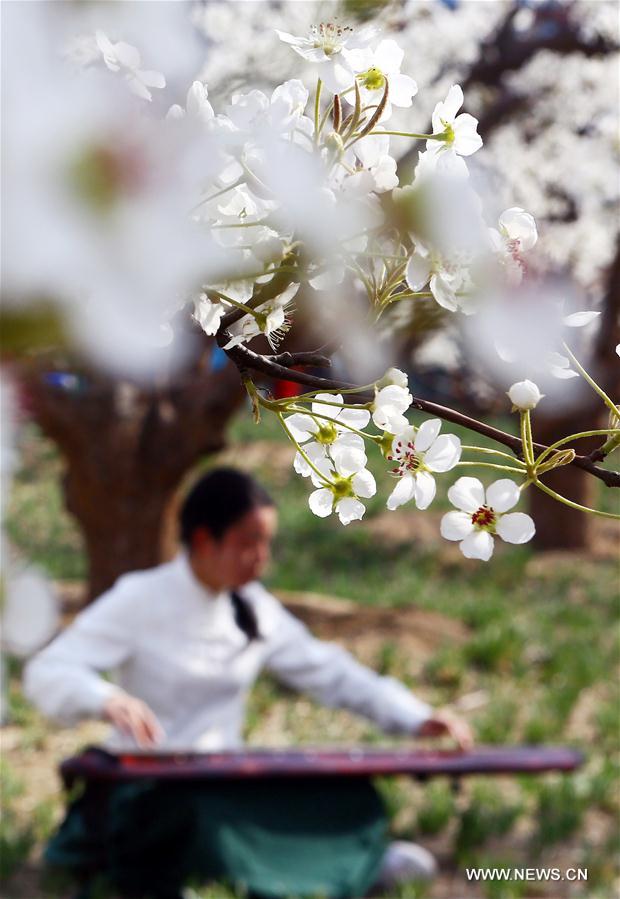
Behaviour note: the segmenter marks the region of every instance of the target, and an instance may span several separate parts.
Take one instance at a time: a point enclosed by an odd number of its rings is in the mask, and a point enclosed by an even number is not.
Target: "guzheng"
[[[88,748],[80,755],[68,759],[60,765],[63,779],[68,786],[77,778],[101,781],[125,781],[153,777],[169,780],[188,779],[228,779],[290,777],[362,777],[404,775],[422,779],[438,776],[457,778],[468,775],[533,774],[554,771],[570,772],[582,764],[583,756],[579,751],[566,747],[519,746],[515,747],[480,746],[468,752],[461,751],[360,748],[341,749],[325,748],[303,748],[278,750],[256,749],[198,754],[186,753],[163,754],[142,752],[123,753],[116,755],[95,747]]]

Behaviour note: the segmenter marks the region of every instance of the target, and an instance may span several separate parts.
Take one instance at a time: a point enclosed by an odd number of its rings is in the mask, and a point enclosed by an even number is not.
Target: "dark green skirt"
[[[185,885],[221,880],[258,899],[288,899],[292,897],[338,899],[363,896],[376,880],[386,846],[387,822],[384,806],[373,785],[363,779],[309,778],[221,781],[144,781],[107,786],[90,783],[80,797],[71,803],[64,821],[46,849],[47,863],[69,870],[84,881],[97,879],[121,895],[131,897],[171,897]]]

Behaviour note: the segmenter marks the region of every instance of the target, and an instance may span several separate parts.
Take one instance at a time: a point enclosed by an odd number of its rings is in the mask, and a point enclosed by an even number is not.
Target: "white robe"
[[[196,579],[184,552],[170,562],[155,568],[123,575],[116,584],[76,617],[73,623],[25,666],[24,684],[27,697],[47,716],[65,725],[86,717],[100,717],[107,697],[121,689],[147,703],[157,716],[167,736],[157,749],[206,751],[234,749],[242,745],[242,733],[247,695],[260,671],[265,668],[286,685],[305,692],[327,706],[347,708],[374,721],[386,732],[414,734],[433,710],[394,678],[380,676],[362,665],[339,646],[318,640],[257,581],[243,587],[240,592],[254,608],[261,638],[250,643],[236,623],[229,593],[213,594]],[[105,746],[115,751],[135,748],[134,740],[114,728]],[[112,680],[103,679],[100,672],[111,672]]]

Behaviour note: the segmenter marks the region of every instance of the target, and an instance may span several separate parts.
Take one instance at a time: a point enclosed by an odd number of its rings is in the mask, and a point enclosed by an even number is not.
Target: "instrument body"
[[[80,755],[66,760],[61,766],[62,778],[69,787],[76,778],[98,781],[125,782],[143,778],[157,778],[161,780],[184,780],[323,777],[362,777],[407,775],[421,780],[436,776],[456,778],[469,775],[536,774],[551,771],[573,771],[583,763],[583,756],[579,751],[566,747],[519,746],[515,747],[480,746],[468,752],[425,749],[327,748],[302,748],[277,750],[255,749],[207,753],[154,753],[138,752],[115,755],[91,746]]]

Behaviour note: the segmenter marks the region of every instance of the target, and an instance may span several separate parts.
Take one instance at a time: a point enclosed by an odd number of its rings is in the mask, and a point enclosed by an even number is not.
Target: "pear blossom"
[[[407,284],[413,292],[421,291],[428,284],[433,297],[440,306],[451,311],[462,310],[466,315],[474,311],[467,296],[459,296],[459,292],[464,291],[471,287],[471,280],[469,272],[469,256],[456,252],[451,257],[418,242],[407,266],[406,273]]]
[[[208,99],[208,90],[207,86],[196,79],[192,84],[187,93],[186,98],[186,106],[184,110],[178,103],[171,106],[167,114],[167,118],[183,118],[187,116],[203,123],[208,123],[213,121],[215,114],[212,106]]]
[[[544,395],[540,391],[537,384],[527,379],[523,381],[517,382],[511,386],[507,394],[513,405],[513,411],[527,411],[535,408]]]
[[[468,113],[457,114],[464,101],[463,92],[459,85],[453,85],[448,92],[446,99],[436,105],[432,115],[433,135],[444,135],[445,139],[440,140],[432,139],[427,140],[427,151],[431,153],[435,163],[440,167],[456,173],[467,174],[467,169],[463,160],[457,157],[473,155],[484,143],[477,132],[478,120]]]
[[[122,41],[114,43],[109,38],[102,30],[96,30],[95,40],[104,62],[108,69],[114,72],[122,72],[132,92],[137,96],[148,101],[152,101],[152,95],[149,88],[163,89],[166,85],[164,74],[154,71],[140,69],[141,61],[141,55],[137,48]]]
[[[290,320],[287,315],[291,303],[300,286],[298,283],[293,283],[276,297],[261,304],[254,309],[253,314],[249,313],[231,326],[230,331],[233,336],[224,347],[225,350],[244,343],[262,334],[266,336],[273,350],[290,327]]]
[[[485,490],[479,479],[461,476],[448,491],[448,498],[459,511],[448,512],[442,518],[440,527],[442,536],[450,541],[460,541],[460,549],[465,557],[480,559],[486,561],[491,558],[494,548],[494,536],[498,536],[507,543],[520,544],[527,542],[534,536],[535,526],[531,517],[524,513],[506,513],[517,504],[520,497],[519,486],[509,479],[497,480]]]
[[[299,444],[303,444],[303,451],[314,463],[325,457],[336,458],[342,451],[361,455],[364,465],[366,461],[363,437],[348,429],[362,430],[370,421],[370,413],[367,409],[333,405],[329,403],[343,403],[342,394],[317,394],[309,414],[295,413],[286,419],[286,424],[293,437]],[[304,477],[310,476],[312,469],[299,451],[294,460],[294,469]]]
[[[324,458],[317,461],[316,466],[322,477],[315,471],[311,471],[311,480],[317,488],[309,497],[309,506],[312,512],[319,517],[326,517],[335,512],[344,526],[355,520],[361,520],[366,509],[360,499],[371,498],[376,492],[376,482],[371,472],[365,468],[366,459],[357,453],[342,451],[334,459]]]
[[[389,87],[388,100],[380,120],[384,121],[390,118],[393,105],[405,108],[411,107],[413,98],[417,93],[418,88],[414,79],[400,72],[405,53],[393,39],[385,39],[380,42],[374,51],[364,50],[353,52],[352,57],[358,66],[363,65],[365,71],[359,71],[356,77],[363,106],[375,106],[381,101],[387,81]],[[344,96],[351,105],[355,102],[355,97],[348,93]]]
[[[461,443],[458,437],[452,434],[438,435],[442,425],[440,419],[428,419],[417,429],[409,427],[393,440],[391,453],[386,458],[397,463],[392,473],[400,479],[387,501],[387,509],[394,510],[413,498],[417,507],[422,510],[428,508],[435,496],[436,484],[432,473],[446,472],[455,467],[461,457]]]
[[[395,367],[390,367],[386,372],[381,379],[376,382],[376,387],[379,389],[391,385],[395,385],[406,389],[408,386],[408,375]]]
[[[210,300],[207,294],[203,292],[199,296],[194,302],[194,309],[193,318],[202,328],[207,335],[213,336],[218,332],[223,315],[232,308],[227,304],[220,302],[214,302]]]
[[[412,404],[413,398],[407,387],[396,384],[391,384],[376,390],[372,411],[372,419],[377,427],[394,435],[399,435],[410,425],[404,414]]]
[[[488,229],[493,248],[500,258],[505,270],[509,284],[518,285],[522,280],[526,267],[522,254],[533,247],[537,243],[538,235],[535,221],[532,215],[526,212],[521,207],[511,207],[501,214],[498,221],[499,229]]]
[[[355,79],[355,65],[360,59],[351,52],[366,47],[375,34],[375,28],[371,26],[364,26],[355,30],[334,22],[328,22],[312,26],[309,37],[297,37],[286,32],[276,29],[279,38],[304,59],[316,65],[318,75],[327,88],[334,93],[339,93],[353,86]]]
[[[380,134],[380,129],[376,129],[374,133],[356,142],[354,149],[355,155],[363,169],[369,173],[372,179],[370,183],[371,189],[381,193],[397,187],[399,182],[397,174],[397,162],[389,153],[389,136]]]

